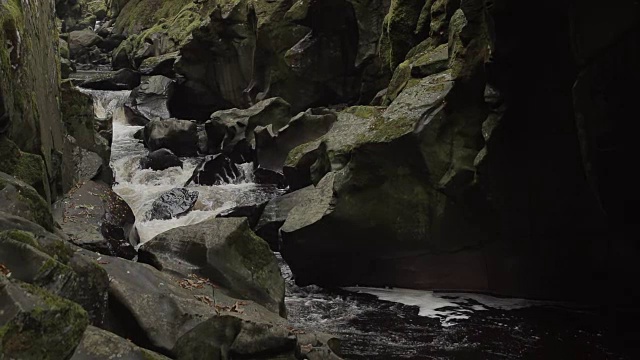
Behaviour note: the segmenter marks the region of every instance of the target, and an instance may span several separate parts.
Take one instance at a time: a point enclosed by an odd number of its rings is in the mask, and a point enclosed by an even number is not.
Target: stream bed
[[[519,299],[505,299],[475,294],[452,294],[410,290],[357,288],[327,290],[312,286],[302,288],[295,285],[292,273],[277,253],[286,282],[286,302],[289,320],[294,327],[304,331],[325,332],[341,337],[343,356],[347,359],[624,359],[639,358],[637,333],[633,332],[624,337],[617,330],[634,322],[629,318],[621,318],[560,304],[530,301]],[[185,167],[156,171],[139,169],[138,162],[147,152],[143,145],[132,136],[142,127],[125,125],[122,106],[130,92],[81,91],[93,95],[96,117],[113,117],[113,139],[111,165],[114,170],[116,182],[114,189],[132,208],[138,220],[136,224],[142,243],[160,233],[176,227],[198,223],[232,207],[259,203],[281,195],[282,191],[270,186],[263,186],[253,183],[249,165],[243,166],[243,174],[232,183],[218,186],[189,186],[190,190],[199,191],[199,198],[194,211],[178,219],[145,221],[143,215],[160,194],[175,187],[181,187],[191,175],[199,160],[195,158],[182,159]]]

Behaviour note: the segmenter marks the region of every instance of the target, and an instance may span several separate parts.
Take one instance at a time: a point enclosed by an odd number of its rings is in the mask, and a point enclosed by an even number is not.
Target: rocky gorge
[[[615,0],[603,5],[570,0],[529,3],[501,0],[0,0],[0,359],[330,359],[535,358],[636,358],[640,350],[627,344],[638,334],[626,328],[638,317],[637,248],[629,212],[639,197],[624,166],[631,163],[631,135],[636,130],[631,105],[638,94],[640,4],[634,0]]]

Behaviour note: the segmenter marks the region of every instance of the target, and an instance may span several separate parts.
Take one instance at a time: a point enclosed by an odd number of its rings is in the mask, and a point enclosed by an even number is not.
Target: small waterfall
[[[539,343],[558,341],[567,344],[568,349],[581,349],[587,346],[587,353],[603,342],[597,329],[583,329],[569,325],[540,322],[539,318],[551,317],[549,310],[528,307],[542,303],[514,299],[501,299],[475,294],[450,294],[411,290],[358,288],[329,291],[315,286],[301,288],[294,283],[292,273],[278,254],[286,284],[286,303],[291,325],[301,331],[320,331],[336,335],[341,338],[344,358],[369,360],[448,358],[484,358],[483,354],[524,354]],[[176,187],[182,187],[203,159],[197,158],[182,158],[183,168],[174,167],[163,171],[141,170],[138,161],[149,152],[133,135],[143,127],[126,125],[122,107],[129,96],[130,91],[99,91],[79,89],[93,97],[96,116],[103,119],[113,118],[113,140],[111,162],[116,178],[114,189],[131,207],[138,219],[142,219],[153,202],[164,192]],[[142,243],[167,230],[204,221],[229,208],[265,202],[282,193],[277,188],[254,184],[251,164],[241,164],[241,174],[233,183],[216,186],[189,185],[189,189],[199,191],[198,203],[190,213],[177,219],[144,221],[140,220],[136,224]],[[539,354],[539,358],[556,358],[552,348]],[[562,332],[548,331],[555,326]]]
[[[79,91],[92,97],[94,101],[94,112],[97,119],[106,120],[110,118],[113,118],[115,122],[125,123],[123,106],[128,99],[131,92],[131,90],[115,91],[92,90],[88,89],[78,88]]]
[[[254,183],[251,164],[240,164],[241,175],[236,178],[233,183],[213,186],[190,185],[188,189],[198,191],[198,200],[193,210],[184,216],[169,220],[160,220],[144,221],[144,215],[151,207],[153,202],[163,193],[174,188],[183,186],[200,162],[201,158],[182,158],[183,168],[175,167],[160,171],[139,168],[139,160],[149,152],[140,141],[134,138],[134,134],[144,127],[128,125],[124,116],[123,107],[131,91],[103,91],[80,89],[81,92],[91,95],[94,100],[95,117],[103,119],[113,118],[113,136],[111,164],[115,174],[115,184],[113,188],[129,205],[138,219],[136,224],[142,244],[159,234],[176,227],[199,223],[214,216],[223,211],[235,206],[261,203],[279,195],[281,191],[271,186],[262,186]]]

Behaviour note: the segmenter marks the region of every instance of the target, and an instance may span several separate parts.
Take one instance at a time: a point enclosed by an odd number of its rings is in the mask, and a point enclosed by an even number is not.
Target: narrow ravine
[[[593,313],[570,310],[556,304],[515,299],[501,299],[483,295],[434,293],[425,291],[358,288],[328,290],[313,286],[302,288],[295,285],[292,272],[277,253],[286,283],[286,302],[290,324],[303,331],[331,333],[341,338],[343,355],[346,359],[406,359],[475,358],[480,351],[484,358],[530,358],[532,353],[538,358],[561,354],[596,354],[595,358],[610,358],[625,357],[616,351],[617,345],[602,331],[605,327]],[[111,164],[115,174],[114,190],[131,206],[137,218],[136,226],[142,243],[165,231],[181,226],[198,223],[232,207],[260,203],[282,194],[282,190],[253,183],[249,164],[245,164],[242,175],[232,183],[218,186],[189,185],[189,189],[199,192],[198,202],[193,210],[185,216],[168,220],[145,221],[144,214],[160,194],[173,188],[183,186],[199,162],[199,158],[183,158],[184,168],[173,167],[163,171],[140,170],[138,162],[148,152],[133,135],[143,127],[125,124],[122,107],[129,94],[128,90],[116,92],[81,90],[94,98],[94,109],[98,118],[113,118],[113,138]]]

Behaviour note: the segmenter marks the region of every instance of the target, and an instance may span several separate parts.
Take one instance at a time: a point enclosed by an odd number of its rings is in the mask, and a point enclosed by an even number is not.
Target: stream
[[[561,304],[500,298],[476,294],[458,294],[396,289],[353,288],[328,290],[313,286],[301,288],[295,285],[291,271],[277,253],[286,282],[286,302],[289,320],[294,327],[307,331],[331,333],[341,338],[343,356],[347,359],[613,359],[638,358],[638,343],[630,338],[625,338],[615,331],[626,320]],[[138,166],[139,159],[147,154],[147,149],[132,136],[143,127],[126,125],[122,107],[130,91],[111,92],[80,89],[94,98],[94,109],[98,118],[113,117],[113,139],[111,165],[115,173],[114,190],[130,205],[138,220],[136,224],[142,242],[148,241],[158,234],[173,228],[201,222],[229,208],[263,202],[282,194],[282,190],[253,183],[249,164],[242,165],[243,174],[232,183],[218,186],[191,185],[189,189],[199,191],[199,198],[194,211],[178,219],[143,221],[144,214],[160,194],[175,187],[181,187],[191,175],[198,162],[197,158],[184,158],[184,168],[172,168],[162,171],[140,170]]]

